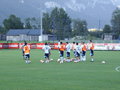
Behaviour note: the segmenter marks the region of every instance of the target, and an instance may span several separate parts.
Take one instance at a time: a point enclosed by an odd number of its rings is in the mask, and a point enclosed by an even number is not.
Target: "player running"
[[[43,49],[45,54],[44,53],[45,60],[46,58],[45,63],[49,63],[50,61],[49,57],[51,53],[50,54],[51,47],[47,44],[49,43],[45,43],[45,44],[42,49]],[[43,62],[44,62],[44,61],[43,60]]]
[[[81,48],[79,44],[80,43],[76,43],[75,52],[76,60],[73,62],[79,62],[80,60],[80,54]]]
[[[27,64],[31,63],[30,58],[30,48],[25,41],[23,48],[24,57],[26,64]]]
[[[86,52],[87,48],[84,42],[82,42],[81,47],[82,50],[81,55],[81,61],[86,61]]]
[[[92,41],[93,40],[90,40],[88,46],[89,51],[90,50],[91,62],[94,62],[93,55],[94,57],[94,45]]]
[[[65,45],[64,46],[62,42],[60,42],[59,48],[60,56],[60,60],[58,60],[58,62],[63,63],[64,59],[64,55]]]
[[[64,61],[68,62],[71,62],[70,56],[71,46],[68,42],[66,42],[67,46],[66,44],[66,53],[67,59]]]

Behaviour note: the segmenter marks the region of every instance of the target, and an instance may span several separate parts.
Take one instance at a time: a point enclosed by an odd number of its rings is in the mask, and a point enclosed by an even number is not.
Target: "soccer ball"
[[[107,62],[103,61],[100,63],[104,64]]]
[[[30,60],[26,60],[25,62],[26,64],[30,64],[32,62]]]
[[[42,63],[44,63],[44,61],[42,60],[39,61]]]
[[[51,62],[53,59],[50,59]]]
[[[30,59],[28,62],[29,63],[31,63]]]
[[[61,60],[59,59],[56,61],[59,62]]]
[[[64,61],[60,61],[60,64],[64,63],[62,62]]]

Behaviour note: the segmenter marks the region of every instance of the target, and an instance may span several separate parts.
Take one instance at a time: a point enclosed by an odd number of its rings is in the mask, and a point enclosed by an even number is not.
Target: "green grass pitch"
[[[95,51],[95,57],[94,55],[95,62],[90,62],[89,50],[87,53],[87,60],[86,62],[72,63],[74,62],[60,64],[56,62],[59,56],[59,54],[57,50],[55,51],[54,49],[52,52],[51,58],[55,59],[51,62],[46,64],[45,63],[43,64],[39,62],[40,59],[44,59],[43,54],[44,56],[43,51],[39,50],[31,50],[31,59],[32,63],[30,64],[25,64],[24,59],[23,61],[21,50],[9,50],[5,49],[7,50],[0,50],[0,90],[120,90],[120,72],[118,72],[114,69],[119,66],[120,66],[120,51]],[[106,62],[106,64],[101,64],[101,60],[102,61],[105,60]]]

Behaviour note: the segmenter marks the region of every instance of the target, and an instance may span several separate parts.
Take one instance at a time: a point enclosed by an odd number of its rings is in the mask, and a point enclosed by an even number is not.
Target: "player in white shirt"
[[[47,63],[51,60],[49,59],[51,47],[47,44],[49,43],[45,43],[45,44],[42,49],[43,49],[45,54],[44,55],[45,59],[46,59],[45,63]]]
[[[81,47],[77,42],[76,45],[75,50],[76,60],[73,62],[79,62],[80,61],[80,57]]]
[[[68,42],[66,42],[67,46],[66,44],[66,53],[67,59],[64,61],[68,62],[71,62],[70,56],[71,46]]]

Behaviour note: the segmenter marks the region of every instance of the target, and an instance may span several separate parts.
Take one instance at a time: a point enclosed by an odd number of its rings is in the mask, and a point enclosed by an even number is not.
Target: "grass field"
[[[95,62],[90,62],[89,50],[87,53],[87,60],[86,62],[72,63],[74,62],[69,63],[65,63],[61,64],[57,63],[56,61],[59,56],[59,55],[58,51],[52,51],[52,56],[50,57],[54,59],[52,62],[45,64],[46,63],[42,64],[39,62],[39,60],[44,58],[43,56],[43,52],[40,50],[31,50],[31,59],[32,63],[30,64],[25,64],[25,63],[22,57],[21,50],[0,50],[0,90],[120,90],[120,72],[118,72],[114,69],[119,66],[120,66],[120,52],[118,51],[95,51]],[[106,64],[101,64],[101,60],[102,61],[105,60],[106,62]]]

